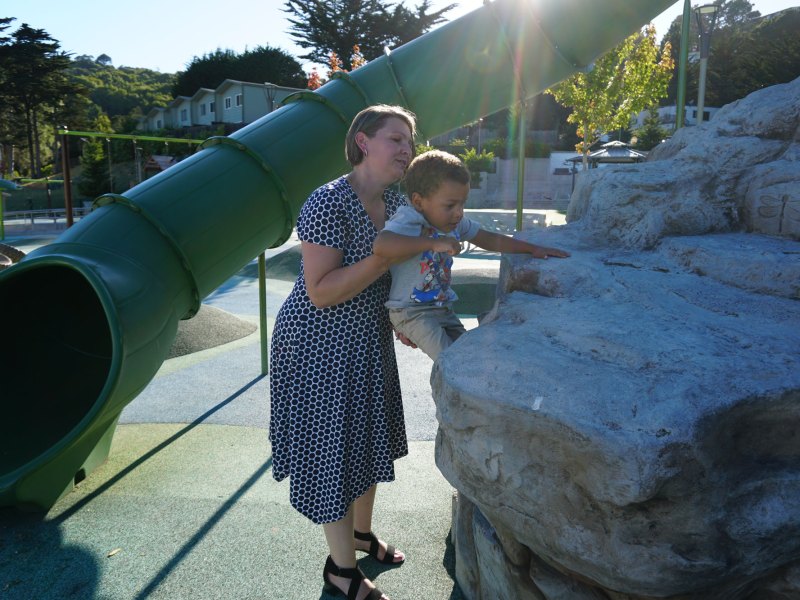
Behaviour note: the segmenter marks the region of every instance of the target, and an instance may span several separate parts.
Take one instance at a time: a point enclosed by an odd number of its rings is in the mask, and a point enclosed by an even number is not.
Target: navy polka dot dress
[[[316,524],[342,520],[352,502],[379,482],[394,481],[394,460],[406,455],[408,450],[392,331],[385,306],[391,281],[387,273],[349,301],[320,310],[312,304],[307,294],[302,266],[294,287],[279,311],[273,333],[270,357],[270,441],[272,445],[274,478],[279,481],[290,476],[290,504]],[[343,250],[343,265],[352,265],[372,254],[372,244],[378,233],[345,176],[316,189],[303,206],[296,226],[300,240]],[[384,195],[387,219],[406,201],[402,195],[387,190]]]

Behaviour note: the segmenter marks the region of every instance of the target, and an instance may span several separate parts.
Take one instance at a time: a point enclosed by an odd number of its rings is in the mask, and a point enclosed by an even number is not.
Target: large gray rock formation
[[[516,255],[503,258],[497,304],[482,323],[442,354],[431,377],[438,414],[437,465],[455,488],[453,532],[461,588],[469,599],[757,599],[800,598],[800,79],[756,93],[718,112],[711,124],[682,130],[641,165],[596,170],[581,177],[570,204],[569,225],[520,235],[537,243],[569,249],[574,256],[565,260],[532,261]]]

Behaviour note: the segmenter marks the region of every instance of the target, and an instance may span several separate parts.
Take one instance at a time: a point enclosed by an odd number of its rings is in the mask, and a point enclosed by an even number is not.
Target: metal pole
[[[698,88],[697,115],[697,124],[702,124],[704,120],[704,104],[707,69],[707,65],[710,48],[711,35],[714,28],[718,11],[718,6],[711,4],[696,7],[695,11],[700,37],[700,68]],[[705,16],[708,16],[709,20],[706,28]]]
[[[525,172],[525,142],[526,138],[525,131],[525,100],[519,102],[518,125],[518,170],[517,175],[518,179],[517,186],[517,202],[516,225],[516,231],[521,231],[522,227],[524,182]]]
[[[69,155],[68,140],[67,135],[61,135],[62,161],[62,167],[64,184],[64,199],[66,222],[66,227],[69,228],[73,225],[73,209],[71,189],[71,180],[69,160]]]
[[[261,354],[261,375],[268,375],[268,342],[267,319],[266,286],[266,271],[265,267],[266,257],[265,253],[261,253],[258,258],[259,299],[260,332]]]
[[[111,139],[106,137],[107,147],[107,159],[109,172],[108,177],[109,175],[109,192],[112,193],[114,192],[113,185],[112,162],[111,153]]]
[[[699,72],[698,94],[697,107],[697,125],[701,124],[704,120],[704,103],[706,79],[708,57],[703,57],[700,59]]]
[[[686,86],[686,76],[688,57],[688,46],[691,9],[690,0],[685,0],[681,28],[681,38],[679,54],[679,75],[676,105],[676,119],[675,130],[679,129],[684,126]]]

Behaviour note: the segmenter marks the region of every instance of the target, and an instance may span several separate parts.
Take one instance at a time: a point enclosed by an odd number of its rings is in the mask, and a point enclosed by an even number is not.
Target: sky
[[[229,4],[213,0],[139,0],[134,3],[85,0],[2,0],[0,17],[16,17],[8,32],[13,31],[23,23],[37,29],[43,29],[61,44],[61,50],[77,55],[109,55],[114,66],[142,67],[166,73],[173,73],[184,69],[193,59],[223,48],[239,53],[261,46],[277,47],[297,58],[307,72],[314,65],[298,58],[305,51],[294,44],[287,31],[289,26],[283,0],[237,0]],[[481,7],[484,0],[431,0],[432,9],[436,10],[452,3],[459,5],[444,15],[450,20]],[[659,39],[664,35],[673,19],[682,14],[684,2],[680,0],[653,20]],[[751,0],[755,9],[765,15],[800,4],[800,0]],[[410,8],[420,5],[420,0],[405,0],[404,4]],[[691,5],[703,4],[711,0],[702,0]]]

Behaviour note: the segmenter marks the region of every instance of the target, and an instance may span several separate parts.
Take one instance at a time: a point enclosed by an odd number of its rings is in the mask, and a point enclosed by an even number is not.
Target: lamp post
[[[718,6],[714,4],[707,4],[695,8],[695,14],[698,26],[700,37],[700,67],[698,89],[697,114],[697,123],[700,124],[704,121],[704,102],[708,55],[709,55],[711,35],[714,28],[718,12]]]
[[[676,104],[676,113],[675,130],[679,129],[683,127],[685,118],[686,74],[688,58],[688,45],[691,14],[690,0],[684,0],[684,5],[681,28],[681,37],[679,55],[679,74]]]
[[[275,108],[274,104],[277,90],[277,85],[269,82],[265,82],[265,90],[269,106],[268,107],[268,112],[273,112]]]

